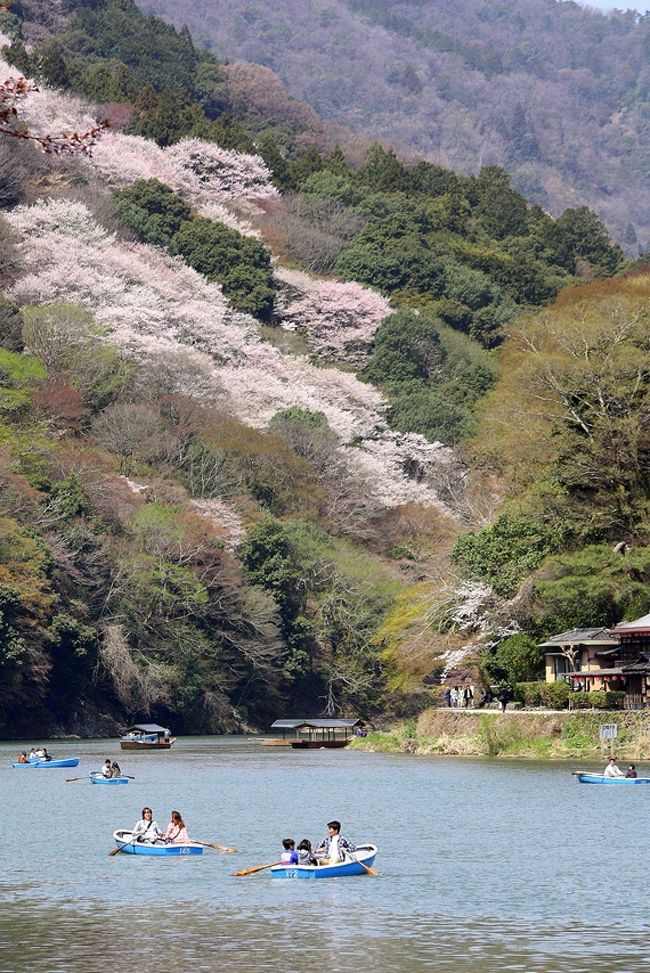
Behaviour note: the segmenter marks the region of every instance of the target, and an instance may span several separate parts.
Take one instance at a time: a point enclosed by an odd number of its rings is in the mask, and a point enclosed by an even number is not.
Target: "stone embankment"
[[[608,744],[601,744],[600,727],[606,724],[617,724],[617,737],[610,748],[621,760],[650,760],[650,711],[515,711],[503,713],[492,711],[430,708],[422,712],[418,718],[397,725],[386,732],[371,733],[368,737],[354,740],[352,746],[356,748],[393,753],[465,755],[541,759],[579,758],[597,760],[610,749]]]

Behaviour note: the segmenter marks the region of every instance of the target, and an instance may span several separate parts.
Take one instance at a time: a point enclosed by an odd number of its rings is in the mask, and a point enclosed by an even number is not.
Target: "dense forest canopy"
[[[586,203],[604,219],[617,239],[633,253],[647,249],[650,238],[649,156],[650,16],[619,10],[607,15],[566,0],[400,0],[307,0],[303,3],[188,0],[181,5],[165,0],[150,0],[144,5],[179,25],[187,22],[196,38],[221,57],[266,65],[278,73],[292,94],[312,104],[325,118],[334,119],[365,135],[384,138],[462,172],[477,172],[482,165],[500,165],[512,173],[515,186],[552,213],[568,207]]]

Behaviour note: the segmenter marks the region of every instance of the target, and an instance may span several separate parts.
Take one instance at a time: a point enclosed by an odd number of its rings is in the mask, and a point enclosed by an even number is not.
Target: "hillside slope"
[[[650,167],[648,127],[650,17],[638,19],[632,11],[606,16],[571,3],[548,0],[457,0],[450,2],[363,0],[281,0],[272,4],[234,0],[187,0],[182,5],[166,0],[148,0],[143,5],[177,24],[187,23],[197,41],[207,44],[219,57],[254,62],[273,68],[292,94],[314,106],[324,118],[334,119],[365,135],[387,139],[461,172],[476,172],[483,165],[501,165],[513,174],[516,187],[555,215],[568,206],[587,204],[604,218],[613,234],[633,253],[648,246],[650,235]]]

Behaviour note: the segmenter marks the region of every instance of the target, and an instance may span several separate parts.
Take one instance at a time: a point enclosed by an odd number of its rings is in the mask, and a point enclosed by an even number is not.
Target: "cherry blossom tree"
[[[12,298],[23,304],[73,302],[90,311],[123,355],[140,363],[158,362],[172,355],[189,355],[197,368],[179,370],[179,392],[216,401],[222,409],[255,428],[264,428],[276,412],[294,405],[324,414],[340,441],[338,453],[347,470],[363,478],[378,505],[394,506],[407,501],[439,504],[436,492],[427,481],[430,470],[449,460],[450,451],[417,435],[396,433],[386,428],[384,399],[377,389],[361,382],[350,372],[313,366],[304,358],[285,355],[260,337],[254,318],[231,309],[218,284],[210,283],[178,258],[174,258],[151,246],[121,241],[98,225],[84,204],[62,198],[17,207],[6,216],[22,244],[26,272],[13,287]]]
[[[305,331],[310,348],[322,358],[358,364],[366,358],[378,327],[391,310],[388,300],[376,291],[353,282],[345,283],[334,280],[319,280],[301,272],[278,267],[275,272],[276,280],[281,284],[275,306],[283,329]]]

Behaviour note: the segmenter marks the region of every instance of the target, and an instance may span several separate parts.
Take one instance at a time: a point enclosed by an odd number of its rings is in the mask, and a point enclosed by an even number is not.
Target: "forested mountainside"
[[[648,579],[648,270],[627,263],[597,217],[584,206],[552,218],[513,189],[506,171],[492,166],[468,177],[423,161],[406,165],[387,147],[341,152],[313,113],[277,87],[273,110],[265,116],[255,73],[233,76],[188,35],[141,13],[130,0],[94,0],[47,6],[26,0],[0,12],[0,78],[34,77],[37,83],[3,85],[0,133],[0,654],[0,733],[108,732],[119,722],[151,715],[183,733],[260,727],[283,713],[356,713],[373,718],[412,713],[436,698],[443,670],[498,683],[538,672],[538,637],[575,613],[602,624],[639,609]],[[113,122],[89,153],[77,150],[106,114]],[[610,550],[622,538],[633,548],[624,560]]]
[[[512,173],[515,187],[556,216],[567,206],[590,205],[606,222],[612,234],[633,253],[647,249],[650,239],[649,149],[650,17],[619,11],[607,16],[567,0],[279,0],[273,3],[237,0],[142,0],[143,8],[161,14],[178,26],[186,22],[196,38],[221,57],[260,64],[275,70],[293,95],[312,104],[325,119],[334,119],[367,136],[386,139],[460,172],[476,172],[484,165],[500,165]],[[250,65],[234,62],[225,69],[234,77],[255,72]]]

